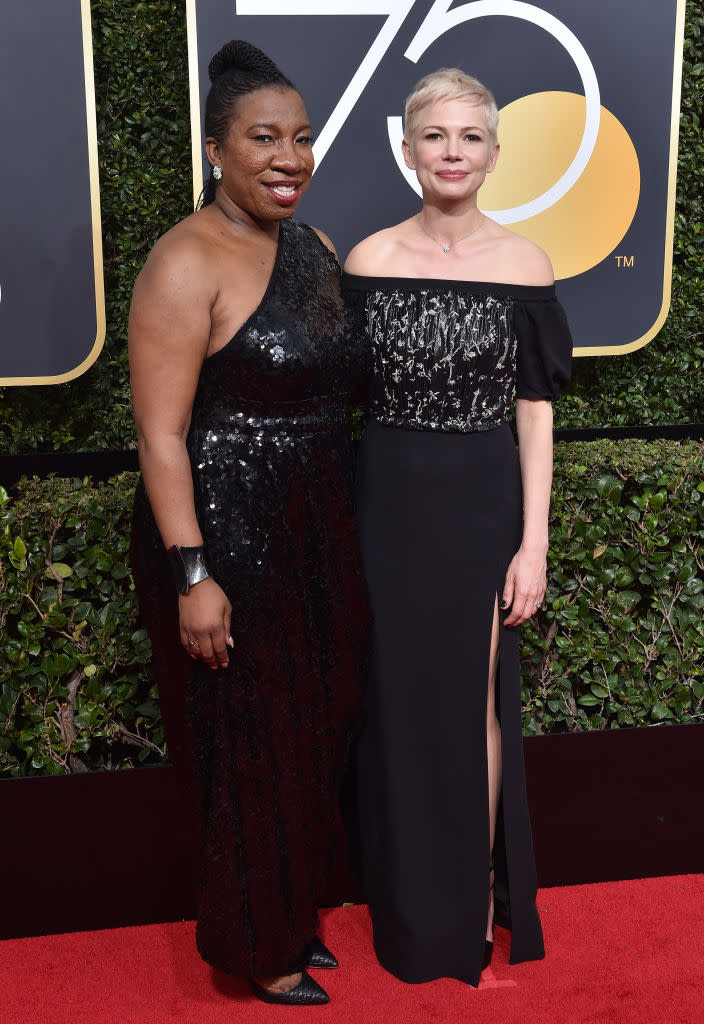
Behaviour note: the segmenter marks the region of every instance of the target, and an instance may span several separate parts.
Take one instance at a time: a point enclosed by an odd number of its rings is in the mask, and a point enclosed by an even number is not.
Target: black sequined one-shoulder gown
[[[375,627],[367,723],[360,745],[360,800],[365,881],[373,921],[375,947],[382,965],[408,983],[450,976],[477,985],[481,971],[488,913],[490,849],[486,721],[490,643],[493,618],[510,561],[520,545],[522,525],[521,474],[509,420],[513,398],[554,399],[570,378],[571,337],[553,288],[343,275],[343,289],[358,330],[371,343],[374,369],[369,424],[361,447],[358,494],[361,542]],[[518,630],[501,627],[496,693],[502,740],[502,790],[494,849],[496,920],[512,930],[511,962],[542,957],[543,945],[536,905],[536,881],[523,764]]]
[[[360,711],[360,684],[368,615],[352,508],[350,436],[345,402],[367,368],[363,339],[355,349],[346,333],[338,263],[307,225],[282,222],[274,269],[260,305],[227,345],[205,360],[197,387],[187,444],[192,470],[196,511],[211,573],[232,602],[232,648],[228,668],[214,672],[184,656],[179,643],[177,599],[144,488],[138,488],[133,529],[133,563],[141,608],[152,638],[155,668],[172,758],[187,766],[194,757],[202,793],[204,834],[197,939],[200,954],[211,965],[235,976],[275,976],[292,970],[317,929],[318,913],[340,853],[339,787]]]

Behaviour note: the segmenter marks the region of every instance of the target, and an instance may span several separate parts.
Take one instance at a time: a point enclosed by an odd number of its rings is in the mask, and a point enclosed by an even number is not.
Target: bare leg
[[[495,689],[499,649],[499,632],[498,599],[495,600],[490,647],[487,705],[487,754],[489,797],[490,857],[493,860],[493,850],[495,838],[498,807],[502,778],[501,745],[501,735],[500,726],[496,712],[496,694]],[[490,878],[489,905],[486,938],[491,940],[493,935],[494,898],[492,873]]]
[[[302,979],[301,971],[293,974],[270,978],[255,978],[255,981],[263,988],[275,993],[285,993],[296,987]]]

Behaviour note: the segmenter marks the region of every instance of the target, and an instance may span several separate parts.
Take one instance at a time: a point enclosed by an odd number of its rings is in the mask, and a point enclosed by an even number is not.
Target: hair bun
[[[208,72],[211,83],[228,71],[238,71],[264,79],[272,79],[281,74],[276,64],[259,49],[253,45],[243,40],[232,40],[223,46],[212,58],[208,67]]]

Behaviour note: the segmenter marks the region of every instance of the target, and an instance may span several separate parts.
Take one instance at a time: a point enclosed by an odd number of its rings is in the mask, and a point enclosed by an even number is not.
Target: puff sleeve
[[[570,380],[573,342],[563,307],[554,296],[543,300],[530,299],[516,302],[514,309],[514,327],[517,339],[517,377],[516,398],[537,400],[542,399],[555,400],[567,389]]]

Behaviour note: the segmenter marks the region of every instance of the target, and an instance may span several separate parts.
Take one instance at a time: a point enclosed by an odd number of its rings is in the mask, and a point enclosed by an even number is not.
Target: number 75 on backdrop
[[[315,131],[316,175],[299,212],[302,219],[329,232],[342,258],[360,238],[411,215],[419,208],[418,185],[401,160],[403,100],[420,76],[443,66],[459,66],[484,81],[495,93],[500,110],[501,160],[480,192],[479,205],[487,215],[534,240],[550,254],[573,328],[576,355],[614,355],[645,346],[663,326],[670,304],[677,140],[685,0],[544,0],[534,3],[504,0],[187,0],[195,196],[201,191],[204,170],[201,127],[209,58],[230,38],[246,38],[266,51],[303,93]]]

